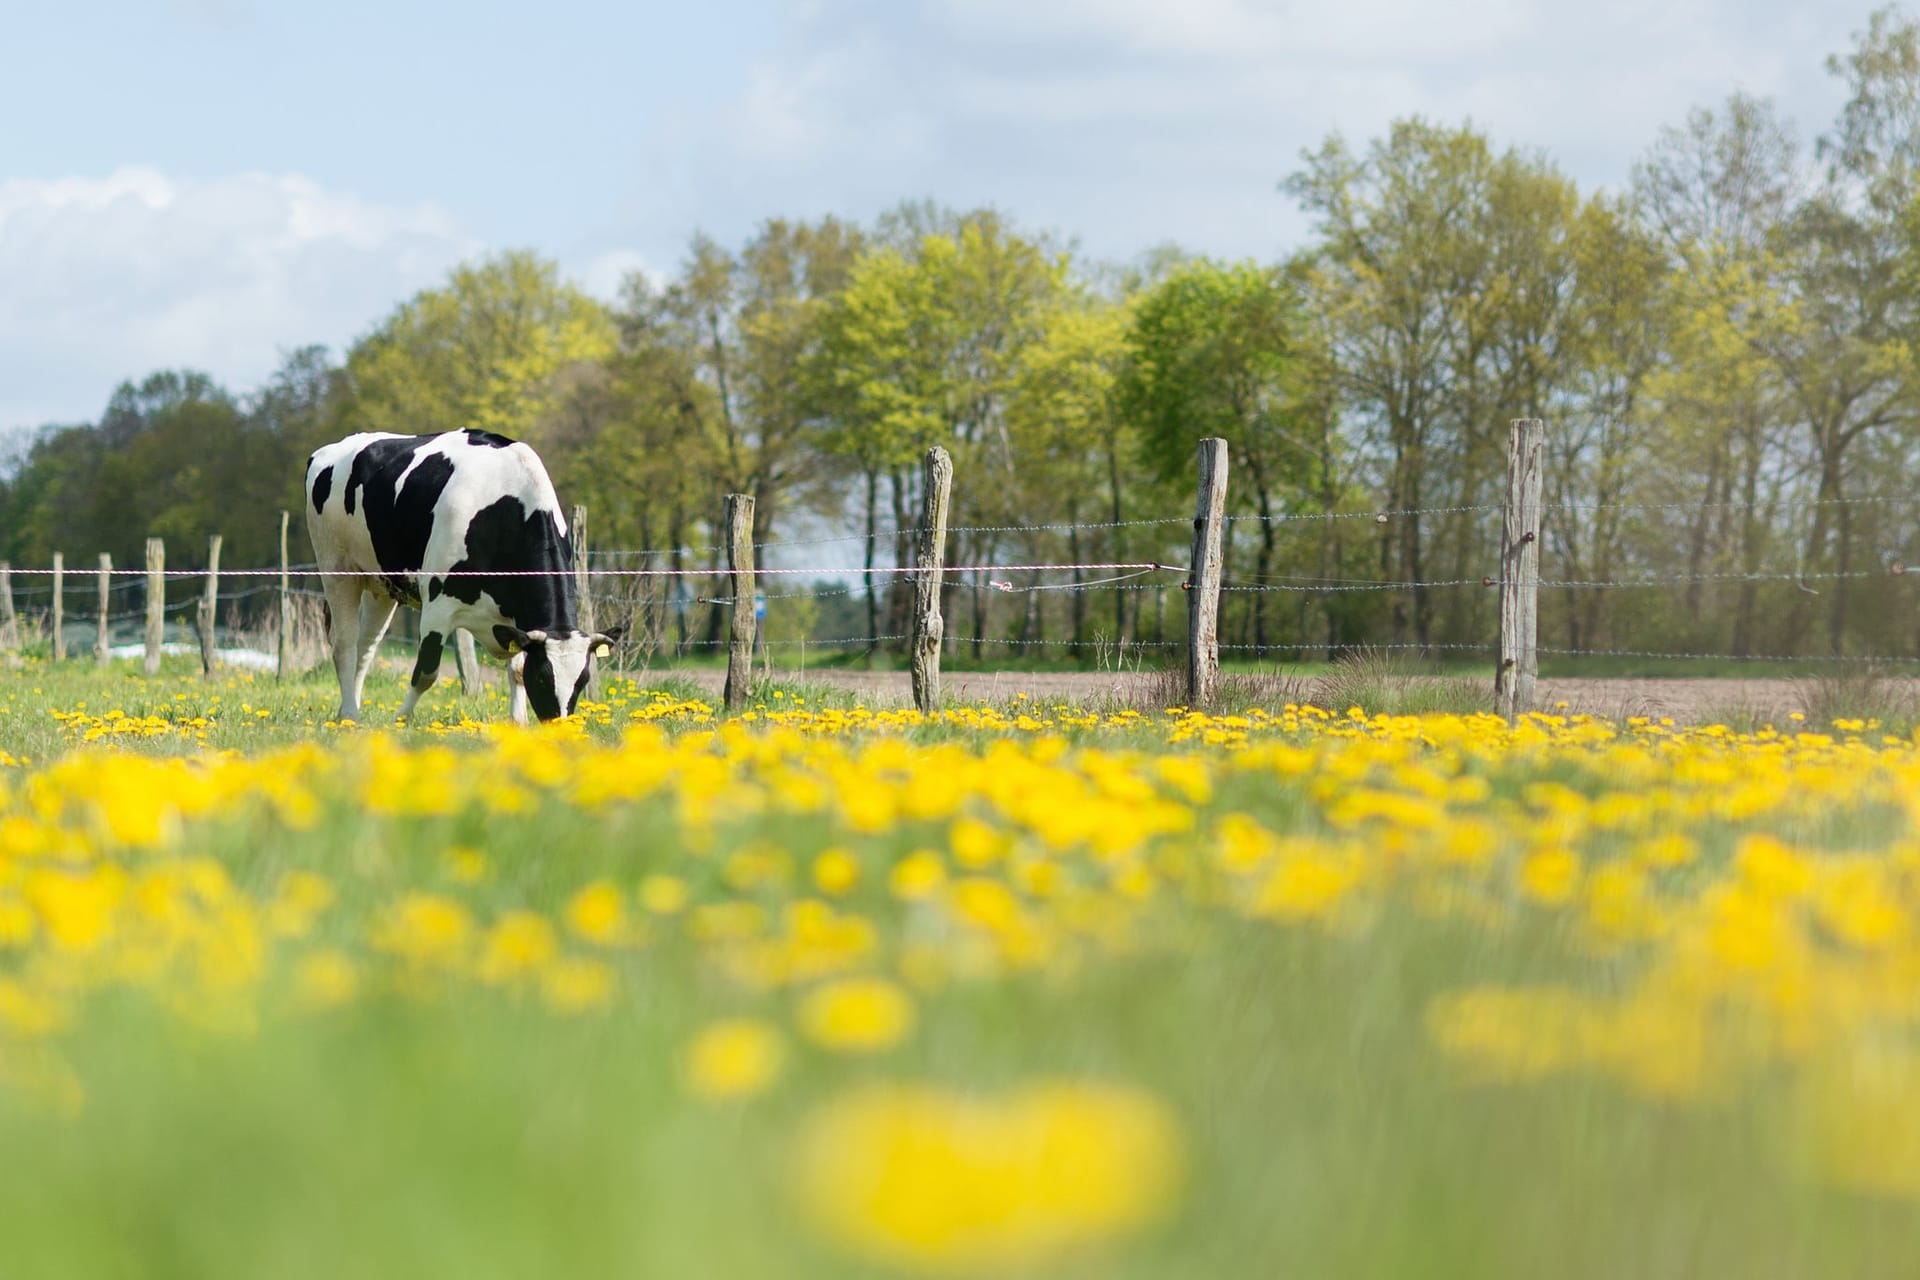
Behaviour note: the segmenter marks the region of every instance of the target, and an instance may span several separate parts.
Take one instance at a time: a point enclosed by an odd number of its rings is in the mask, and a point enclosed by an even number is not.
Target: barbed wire
[[[1562,657],[1596,657],[1710,661],[1754,663],[1828,664],[1832,663],[1898,665],[1920,662],[1920,658],[1905,658],[1877,655],[1805,655],[1708,653],[1627,649],[1597,649],[1550,647],[1537,647],[1536,652],[1542,655]]]
[[[754,643],[757,648],[826,647],[859,646],[909,640],[911,636],[903,633],[878,635],[872,637],[860,636],[823,639],[792,639],[774,640],[759,637]],[[702,639],[681,641],[666,640],[653,648],[654,652],[703,648],[726,648],[732,643],[727,639]],[[628,646],[634,648],[644,647],[628,641]]]
[[[1743,509],[1761,512],[1834,506],[1887,504],[1893,505],[1920,501],[1920,496],[1894,495],[1864,495],[1855,497],[1799,499],[1783,499],[1773,502],[1748,502],[1743,500],[1689,501],[1658,503],[1628,502],[1598,503],[1550,503],[1542,505],[1545,511],[1637,510],[1642,511]]]
[[[1228,515],[1224,519],[1229,525],[1242,522],[1281,524],[1320,521],[1371,520],[1377,523],[1388,523],[1391,519],[1430,515],[1499,512],[1505,510],[1504,504],[1473,504],[1440,507],[1284,513],[1277,515],[1264,515],[1253,513]]]
[[[938,570],[915,567],[755,567],[753,574],[787,576],[908,575],[937,572],[943,574],[1025,572],[1055,572],[1127,570],[1185,572],[1183,567],[1150,561],[1025,564],[978,564],[943,566]],[[570,578],[581,576],[575,568],[551,569],[452,570],[437,572],[406,569],[396,576],[414,579],[527,578],[533,577]],[[592,572],[606,578],[682,578],[732,576],[732,570],[703,568],[699,569],[604,569]],[[208,578],[253,578],[278,577],[281,571],[276,569],[166,570],[157,575],[166,581],[201,580]],[[291,576],[383,581],[392,576],[384,571],[356,569],[324,570],[315,568]],[[57,572],[49,568],[15,568],[13,573],[41,578]],[[112,570],[113,575],[148,577],[147,570]]]
[[[1441,588],[1494,585],[1486,579],[1461,579],[1424,581],[1402,580],[1346,580],[1330,579],[1288,583],[1263,583],[1247,584],[1227,582],[1220,589],[1224,592],[1260,593],[1265,592],[1290,592],[1308,594],[1402,590],[1417,588]]]
[[[1858,570],[1852,571],[1781,572],[1714,572],[1612,580],[1559,580],[1541,579],[1536,584],[1542,588],[1565,589],[1601,589],[1651,587],[1705,582],[1810,581],[1848,580],[1890,576],[1903,576],[1905,571],[1902,567],[1881,571]]]

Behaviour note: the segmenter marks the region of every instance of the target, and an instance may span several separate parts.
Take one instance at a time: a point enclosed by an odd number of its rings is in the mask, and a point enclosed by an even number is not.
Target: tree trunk
[[[1706,493],[1703,506],[1689,534],[1687,569],[1688,575],[1696,580],[1689,583],[1684,594],[1684,601],[1689,621],[1697,623],[1699,619],[1702,593],[1698,578],[1704,571],[1709,542],[1714,504],[1721,502],[1722,470],[1722,458],[1720,450],[1716,450],[1710,462]]]
[[[689,639],[689,624],[687,615],[686,580],[683,576],[685,565],[684,547],[686,530],[683,510],[677,504],[672,511],[669,524],[670,564],[676,574],[670,579],[675,619],[676,657],[683,656],[687,650]]]
[[[875,468],[869,467],[864,472],[865,492],[865,550],[864,554],[867,643],[869,654],[875,648],[878,629],[877,577],[874,572],[876,553],[878,489],[878,474]]]
[[[1082,560],[1077,519],[1076,504],[1069,502],[1067,510],[1069,559],[1076,567],[1071,571],[1074,590],[1070,590],[1069,611],[1070,636],[1069,656],[1076,659],[1082,657],[1086,594],[1080,587],[1084,580],[1084,572],[1078,566]]]

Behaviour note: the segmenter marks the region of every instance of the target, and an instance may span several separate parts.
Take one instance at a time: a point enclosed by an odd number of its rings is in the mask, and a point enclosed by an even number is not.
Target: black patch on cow
[[[588,683],[591,669],[591,657],[577,679],[567,704],[566,713],[570,716],[574,714],[580,698]]]
[[[574,630],[574,600],[570,542],[558,533],[552,512],[527,509],[518,497],[503,496],[477,512],[467,526],[465,557],[449,569],[444,593],[468,604],[476,604],[483,592],[492,598],[504,619],[523,631],[543,630],[560,635]],[[505,573],[515,576],[466,576]]]
[[[507,448],[517,442],[493,432],[470,428],[465,432],[469,445],[494,448]]]
[[[428,632],[422,639],[411,681],[412,687],[423,692],[431,688],[437,679],[443,648],[442,635],[437,632]]]
[[[323,601],[323,622],[325,628],[331,637],[332,625],[332,614],[330,601]]]
[[[416,605],[420,603],[416,578],[433,531],[436,504],[455,470],[454,461],[443,454],[429,455],[413,465],[417,452],[434,442],[436,436],[414,436],[371,441],[354,456],[344,496],[345,510],[352,514],[359,493],[370,538],[387,590],[394,598]]]
[[[433,575],[428,581],[426,597],[429,602],[436,600],[443,590],[443,579]]]
[[[315,478],[312,491],[312,501],[316,514],[320,513],[331,490],[333,467],[328,466],[321,469]]]
[[[555,720],[563,714],[558,701],[553,669],[544,644],[536,642],[525,649],[524,684],[529,703],[535,715],[543,722]]]

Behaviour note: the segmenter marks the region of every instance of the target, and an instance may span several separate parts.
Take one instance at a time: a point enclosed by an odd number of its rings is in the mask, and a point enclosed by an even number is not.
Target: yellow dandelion
[[[358,993],[360,982],[358,965],[341,950],[329,948],[312,952],[300,959],[293,976],[295,1001],[300,1007],[311,1010],[331,1009],[350,1003]]]
[[[759,1094],[769,1087],[779,1075],[786,1058],[785,1042],[777,1030],[762,1020],[732,1017],[711,1023],[697,1034],[685,1050],[682,1063],[682,1077],[688,1091],[698,1097],[714,1101],[740,1099]]]
[[[793,1191],[807,1219],[826,1239],[857,1256],[882,1265],[932,1271],[993,1275],[1057,1267],[1097,1246],[1128,1237],[1165,1216],[1178,1197],[1185,1170],[1184,1142],[1175,1116],[1159,1100],[1135,1088],[1082,1082],[1051,1082],[999,1097],[973,1097],[927,1086],[879,1085],[858,1089],[817,1109],[801,1126],[791,1167]]]
[[[860,865],[854,857],[843,849],[831,848],[821,852],[813,861],[812,876],[816,887],[823,893],[833,896],[844,895],[856,887],[860,878]]]
[[[814,1043],[835,1052],[858,1054],[881,1052],[894,1046],[911,1033],[915,1020],[914,1002],[898,984],[883,978],[865,977],[833,981],[809,992],[799,1006],[797,1021],[803,1033]]]
[[[610,882],[601,879],[577,891],[568,902],[565,913],[569,929],[583,940],[605,946],[617,945],[625,939],[628,931],[625,904],[619,888]]]

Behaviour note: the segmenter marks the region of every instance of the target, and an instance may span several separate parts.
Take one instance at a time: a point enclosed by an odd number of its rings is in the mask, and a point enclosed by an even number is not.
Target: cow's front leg
[[[421,696],[431,689],[437,680],[443,651],[443,635],[440,631],[429,630],[423,635],[411,681],[400,715],[402,722],[409,722],[416,704]]]
[[[509,707],[511,719],[515,724],[524,726],[528,724],[529,706],[524,681],[524,656],[518,656],[508,664],[509,696]]]

